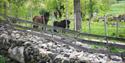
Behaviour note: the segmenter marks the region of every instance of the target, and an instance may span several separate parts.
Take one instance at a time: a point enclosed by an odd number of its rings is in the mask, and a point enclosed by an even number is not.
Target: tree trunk
[[[93,5],[92,0],[88,0],[90,1],[89,6],[90,4],[89,8],[90,6],[89,14],[90,12],[89,19],[89,23],[88,21],[89,29],[89,33],[91,33],[91,20],[93,16]]]
[[[7,9],[6,2],[4,2],[4,18],[6,18],[7,13]]]
[[[74,14],[75,22],[74,26],[75,24],[75,29],[76,31],[80,31],[81,27],[81,11],[80,7],[81,9],[80,4],[80,0],[74,0]]]
[[[90,12],[89,10],[90,14],[90,20],[93,16],[93,5],[92,0],[90,0]]]

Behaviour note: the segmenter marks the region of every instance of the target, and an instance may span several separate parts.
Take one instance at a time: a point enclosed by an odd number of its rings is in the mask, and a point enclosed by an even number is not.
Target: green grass
[[[124,26],[122,27],[117,28],[119,29],[117,34],[116,32],[116,26],[113,26],[110,24],[107,25],[107,32],[109,36],[116,36],[118,34],[119,35],[123,35],[125,37],[124,33],[125,35],[125,29],[124,25],[125,27],[125,22],[120,22],[120,24],[119,22],[120,26]],[[95,22],[91,23],[91,33],[94,34],[101,35],[105,35],[104,24],[104,22]],[[83,22],[82,25],[82,32],[89,32],[89,30],[88,27],[89,29],[87,22]]]
[[[125,22],[119,22],[119,26],[120,25],[118,29],[118,33],[117,34],[117,30],[116,26],[112,26],[111,23],[112,22],[107,22],[110,24],[107,24],[107,32],[108,36],[118,36],[116,35],[123,37],[125,37]],[[104,22],[92,22],[91,25],[91,34],[104,35],[105,35],[104,24]],[[88,22],[86,21],[82,21],[82,30],[79,32],[82,32],[89,33],[89,29]],[[73,30],[74,28],[74,23],[75,22],[71,21],[70,28],[71,29]]]
[[[120,53],[125,52],[125,50],[123,49],[118,48],[114,47],[109,47],[108,51],[110,48],[110,52],[115,53]],[[91,45],[93,49],[100,49],[107,48],[105,46],[93,45]]]
[[[124,37],[125,39],[125,22],[119,22],[119,25],[118,32],[117,34],[117,30],[116,26],[111,26],[113,25],[111,24],[116,22],[111,22],[109,21],[107,25],[107,32],[108,36],[113,36]],[[91,34],[104,35],[105,35],[104,24],[103,20],[102,22],[100,22],[92,21],[91,24]],[[82,21],[82,28],[80,32],[90,33],[89,32],[89,30],[88,21]],[[70,25],[70,29],[73,30],[74,30],[74,21],[72,20]],[[25,26],[32,27],[32,25],[31,24],[23,23],[19,23],[20,25]],[[53,21],[49,21],[48,24],[52,26],[53,25]]]
[[[0,63],[5,63],[5,58],[4,57],[0,55]]]
[[[119,27],[118,32],[117,34],[116,30],[116,26],[112,26],[111,24],[107,25],[107,30],[108,36],[114,36],[125,37],[125,22],[120,22],[119,25],[124,27]],[[92,22],[91,25],[91,34],[104,35],[105,35],[104,24],[104,22]],[[119,3],[113,4],[111,7],[111,11],[110,9],[109,13],[114,14],[121,14],[125,12],[125,1],[120,1]],[[80,32],[84,32],[88,33],[89,32],[89,28],[88,23],[87,21],[82,21],[82,28]],[[74,22],[75,21],[71,20],[70,29],[73,30],[74,30]],[[22,25],[30,27],[33,25],[22,23],[24,24],[20,24]],[[47,24],[52,25],[53,23],[53,21],[49,21],[49,23]],[[112,22],[107,22],[110,23]]]
[[[112,5],[111,4],[111,9],[110,7],[111,10],[107,13],[111,14],[116,15],[125,13],[125,1],[118,1],[120,2]]]

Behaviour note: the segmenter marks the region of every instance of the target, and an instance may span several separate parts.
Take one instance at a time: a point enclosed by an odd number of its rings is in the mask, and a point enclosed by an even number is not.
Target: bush
[[[39,12],[40,15],[44,15],[47,11],[48,12],[46,9],[42,8]]]

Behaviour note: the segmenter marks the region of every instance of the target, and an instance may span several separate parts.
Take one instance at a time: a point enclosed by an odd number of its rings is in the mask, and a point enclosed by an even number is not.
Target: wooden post
[[[88,32],[91,33],[91,17],[88,22],[88,27],[89,25],[88,29],[89,28]]]
[[[108,53],[107,51],[108,61],[111,59],[110,53],[110,49],[108,44],[109,42],[108,41],[108,37],[107,39],[108,34],[107,23],[108,22],[107,19],[107,15],[105,15],[104,20],[104,26],[105,36],[106,46]]]
[[[75,31],[80,31],[81,27],[81,13],[80,0],[74,0],[74,12],[75,24],[74,22],[75,27]]]
[[[116,28],[116,37],[120,36],[119,35],[119,31],[118,33],[119,29],[119,22],[117,17]]]
[[[54,11],[52,13],[52,18],[51,16],[52,23],[54,23],[55,22]],[[52,34],[52,39],[54,34],[54,29],[55,29],[53,26],[51,30]],[[51,25],[55,26],[53,24]]]
[[[90,4],[90,8],[89,12],[90,12],[88,24],[89,28],[89,33],[91,33],[91,20],[93,16],[93,8],[92,10],[93,7],[92,0],[90,0],[89,6]]]
[[[2,14],[3,3],[1,1],[0,4],[0,13]]]
[[[68,0],[66,0],[66,19],[67,21],[68,19]],[[66,30],[67,29],[68,29],[67,23],[68,24],[66,20]]]
[[[4,17],[6,20],[7,9],[6,2],[4,2]]]
[[[16,20],[14,21],[17,21],[18,15],[18,7],[20,6],[16,5],[16,12],[15,10],[16,14],[15,13]],[[16,3],[19,3],[17,2],[19,1],[15,0]],[[20,25],[20,22],[19,23]]]
[[[104,21],[104,26],[105,36],[108,36],[107,30],[108,32],[107,27],[107,16],[105,14]]]

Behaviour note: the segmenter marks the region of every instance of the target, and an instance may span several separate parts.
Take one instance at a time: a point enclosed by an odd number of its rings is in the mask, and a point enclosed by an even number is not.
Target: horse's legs
[[[38,26],[37,25],[33,25],[33,28],[38,28]]]
[[[42,30],[44,30],[44,27],[42,27]]]
[[[57,32],[57,30],[55,29],[52,30],[55,32]]]

